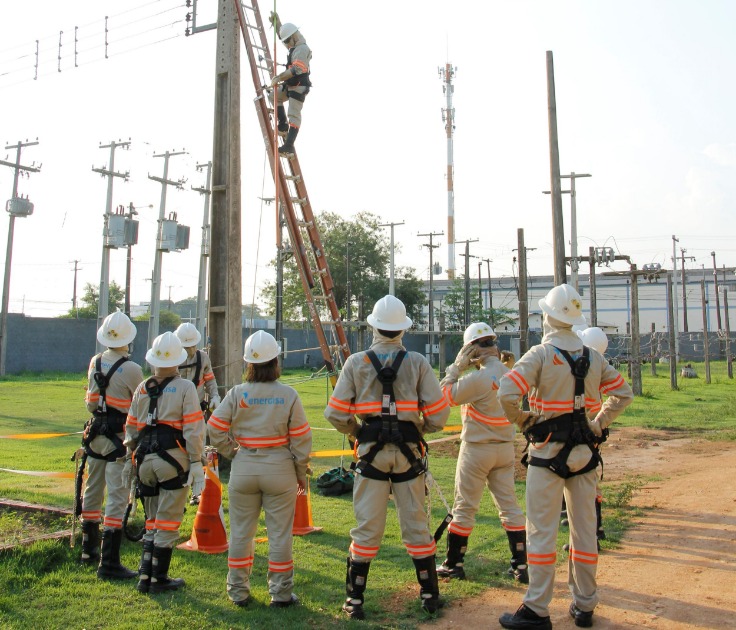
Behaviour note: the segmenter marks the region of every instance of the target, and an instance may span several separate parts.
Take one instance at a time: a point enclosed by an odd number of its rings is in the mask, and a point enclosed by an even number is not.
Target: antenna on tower
[[[442,109],[442,119],[444,123],[447,137],[447,187],[448,225],[447,229],[448,251],[448,260],[447,271],[448,279],[453,280],[455,276],[454,219],[454,162],[453,151],[454,111],[452,100],[454,89],[452,82],[457,70],[458,69],[447,62],[444,67],[438,68],[438,73],[444,84],[443,89],[446,99],[446,107]]]

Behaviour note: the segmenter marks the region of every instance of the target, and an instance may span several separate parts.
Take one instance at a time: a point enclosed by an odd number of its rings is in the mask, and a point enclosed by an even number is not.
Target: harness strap
[[[195,362],[181,366],[181,369],[187,369],[192,367],[196,367],[195,373],[193,379],[192,377],[192,381],[198,388],[199,384],[200,374],[201,374],[202,362],[200,350],[197,349]]]
[[[97,410],[93,411],[93,416],[87,423],[83,434],[82,443],[86,454],[94,459],[103,460],[110,462],[125,455],[125,448],[122,440],[116,435],[124,429],[126,414],[114,408],[108,409],[106,399],[106,391],[109,386],[112,377],[122,364],[128,361],[128,357],[122,357],[115,362],[106,374],[102,373],[101,354],[96,357],[95,366],[96,370],[92,376],[100,392]],[[92,450],[89,444],[99,435],[106,437],[113,443],[115,450],[104,456]]]

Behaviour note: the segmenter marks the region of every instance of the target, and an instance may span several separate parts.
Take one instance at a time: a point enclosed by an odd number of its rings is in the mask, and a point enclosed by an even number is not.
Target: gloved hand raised
[[[203,490],[205,483],[203,463],[200,461],[190,462],[189,476],[185,486],[191,486],[193,496],[200,496]]]
[[[277,12],[271,11],[269,15],[269,21],[274,28],[278,29],[281,22]]]
[[[470,344],[461,349],[455,359],[454,364],[461,372],[465,370],[469,367],[471,362],[475,357],[477,350],[476,345]]]
[[[501,351],[500,356],[500,362],[510,369],[513,369],[515,362],[515,356],[512,352],[508,351]]]

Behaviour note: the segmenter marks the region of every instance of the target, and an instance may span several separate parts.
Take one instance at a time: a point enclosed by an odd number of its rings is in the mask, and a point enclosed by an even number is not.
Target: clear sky
[[[592,173],[592,178],[577,180],[578,249],[608,245],[640,265],[654,262],[671,269],[672,234],[687,251],[687,268],[712,270],[711,250],[716,252],[718,267],[736,265],[736,124],[735,120],[736,4],[728,0],[573,0],[340,2],[336,0],[283,0],[276,5],[283,20],[298,24],[313,51],[312,90],[306,101],[297,148],[313,208],[352,215],[364,209],[396,223],[397,265],[414,266],[421,277],[428,278],[429,253],[418,233],[443,232],[434,258],[447,268],[446,137],[441,115],[445,100],[437,68],[449,62],[455,66],[455,211],[457,240],[472,239],[470,254],[490,259],[493,278],[512,277],[518,227],[524,229],[530,274],[553,274],[552,228],[549,169],[545,51],[554,53],[561,172]],[[39,145],[24,149],[22,164],[43,163],[41,172],[21,181],[19,190],[36,204],[33,216],[16,220],[9,311],[54,317],[71,307],[74,261],[79,261],[78,291],[86,282],[99,283],[107,183],[91,167],[108,167],[109,151],[99,145],[131,139],[131,151],[116,151],[115,171],[130,171],[130,182],[114,181],[113,205],[139,205],[140,238],[133,252],[132,303],[148,302],[161,186],[147,177],[163,175],[163,160],[153,154],[185,149],[188,154],[170,159],[169,178],[188,178],[183,191],[168,189],[166,210],[191,227],[190,250],[163,255],[161,303],[196,295],[204,198],[189,188],[205,183],[194,167],[211,159],[216,34],[212,31],[185,38],[185,2],[174,0],[4,2],[0,31],[0,155],[9,162],[16,158],[4,145],[38,138]],[[258,199],[274,195],[252,99],[255,94],[242,50],[243,301],[250,302],[255,288],[274,275],[268,265],[275,252],[274,210]],[[112,250],[110,280],[125,283],[125,250]],[[213,20],[217,0],[199,0],[200,24]],[[0,166],[0,196],[11,197],[12,169]],[[0,261],[4,270],[8,214],[0,213]],[[563,195],[566,242],[569,256],[570,199]],[[471,260],[471,276],[478,277],[478,259]],[[455,266],[461,272],[465,259],[457,255]],[[35,81],[36,39],[40,63]],[[265,15],[274,4],[261,3]],[[108,28],[105,60],[105,15]]]

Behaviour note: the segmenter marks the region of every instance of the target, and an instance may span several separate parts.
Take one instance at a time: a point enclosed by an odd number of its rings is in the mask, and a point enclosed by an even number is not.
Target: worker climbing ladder
[[[267,88],[273,77],[278,73],[272,59],[261,14],[256,0],[250,0],[248,6],[239,0],[234,0],[254,83],[256,96],[254,102],[277,192],[276,198],[283,209],[284,219],[307,302],[314,329],[318,338],[325,366],[330,373],[333,386],[336,380],[335,360],[332,350],[336,350],[336,359],[344,361],[351,354],[340,315],[334,296],[334,286],[296,152],[280,155],[274,142],[276,118],[275,108],[269,104]],[[328,332],[335,343],[331,345],[328,340]],[[300,217],[295,209],[298,205]]]

